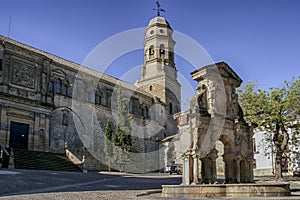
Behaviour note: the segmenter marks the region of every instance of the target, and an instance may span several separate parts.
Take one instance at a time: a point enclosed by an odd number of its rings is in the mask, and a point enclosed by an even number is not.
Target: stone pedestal
[[[271,197],[290,196],[291,194],[289,184],[285,183],[268,183],[264,184],[220,184],[198,185],[162,185],[162,197],[173,198],[189,198],[218,197],[242,198],[243,197]]]

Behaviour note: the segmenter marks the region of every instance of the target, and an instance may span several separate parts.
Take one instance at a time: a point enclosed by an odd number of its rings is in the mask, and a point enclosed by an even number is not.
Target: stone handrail
[[[70,150],[66,149],[65,152],[66,150],[66,157],[73,163],[77,165],[83,164],[84,163],[84,159],[80,160],[80,159],[76,157],[77,156],[73,154]]]
[[[0,144],[0,148],[4,150],[3,151],[8,157],[10,155],[2,144],[1,142]]]

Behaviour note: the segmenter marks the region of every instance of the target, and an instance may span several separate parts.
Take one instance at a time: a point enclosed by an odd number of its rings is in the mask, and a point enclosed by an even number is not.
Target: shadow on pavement
[[[0,197],[25,194],[47,193],[56,192],[71,192],[92,191],[115,190],[146,190],[161,189],[161,185],[180,184],[181,180],[180,176],[170,176],[167,174],[137,174],[105,173],[90,172],[85,174],[78,172],[66,172],[50,171],[28,170],[0,170]]]

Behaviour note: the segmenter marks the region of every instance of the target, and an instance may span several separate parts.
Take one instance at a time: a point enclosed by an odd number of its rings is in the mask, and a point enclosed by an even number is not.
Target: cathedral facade
[[[19,148],[34,151],[64,153],[68,152],[67,156],[72,154],[71,161],[84,159],[85,167],[90,170],[100,170],[106,168],[104,151],[105,129],[108,120],[115,126],[117,120],[114,116],[114,111],[117,106],[116,91],[121,89],[124,96],[128,101],[128,108],[126,112],[131,121],[132,129],[132,143],[134,151],[134,164],[128,166],[128,171],[139,172],[153,171],[160,169],[164,166],[163,159],[163,153],[157,141],[177,133],[177,123],[173,118],[174,113],[180,112],[181,96],[181,87],[177,80],[177,72],[174,60],[174,48],[175,42],[172,37],[173,31],[168,22],[162,17],[158,16],[152,19],[146,29],[144,45],[144,63],[140,80],[134,85],[102,73],[98,72],[35,48],[5,37],[0,36],[0,144],[7,149]],[[139,166],[135,166],[138,161]]]

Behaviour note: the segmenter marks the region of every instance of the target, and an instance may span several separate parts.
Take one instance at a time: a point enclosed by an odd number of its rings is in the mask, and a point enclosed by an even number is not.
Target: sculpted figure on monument
[[[206,86],[204,85],[202,85],[199,92],[198,100],[198,104],[200,113],[207,113],[207,103]]]

